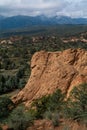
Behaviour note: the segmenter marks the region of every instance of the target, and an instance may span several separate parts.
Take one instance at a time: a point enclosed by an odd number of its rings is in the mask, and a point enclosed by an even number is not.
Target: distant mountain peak
[[[8,17],[5,17],[0,15],[0,30],[4,30],[8,29],[6,30],[13,29],[22,28],[37,25],[35,26],[46,25],[51,25],[66,24],[75,24],[73,25],[78,24],[87,24],[87,18],[72,18],[68,16],[56,15],[52,17],[48,17],[44,15],[32,16],[20,15]]]

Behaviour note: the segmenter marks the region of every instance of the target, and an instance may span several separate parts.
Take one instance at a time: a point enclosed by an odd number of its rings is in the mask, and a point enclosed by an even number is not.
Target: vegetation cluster
[[[60,91],[59,89],[55,91],[52,95],[44,96],[39,99],[36,100],[32,103],[31,108],[27,109],[22,105],[22,104],[17,107],[15,107],[14,103],[7,97],[2,97],[0,100],[0,119],[1,123],[7,123],[11,129],[16,130],[26,130],[26,128],[32,125],[34,121],[34,120],[41,119],[47,119],[52,121],[54,127],[58,126],[62,125],[61,124],[60,120],[62,119],[66,119],[75,121],[79,123],[81,123],[87,125],[87,83],[86,85],[85,83],[75,87],[74,88],[71,92],[69,97],[66,101],[65,98],[65,94]]]

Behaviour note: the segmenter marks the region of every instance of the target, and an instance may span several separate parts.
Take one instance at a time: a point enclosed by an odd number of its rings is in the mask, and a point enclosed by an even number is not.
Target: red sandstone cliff
[[[33,57],[32,56],[31,65],[31,75],[29,80],[24,89],[19,92],[19,94],[14,97],[14,100],[16,103],[22,101],[23,103],[24,101],[27,106],[31,101],[44,95],[53,93],[55,90],[59,88],[60,89],[68,95],[70,91],[71,91],[73,87],[84,82],[87,82],[87,51],[80,49],[69,49],[62,52],[48,52],[42,51],[35,53]]]

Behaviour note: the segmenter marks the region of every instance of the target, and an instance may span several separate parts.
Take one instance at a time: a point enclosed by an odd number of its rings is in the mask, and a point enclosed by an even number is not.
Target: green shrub
[[[56,90],[56,92],[55,92],[51,95],[41,97],[43,98],[38,99],[35,101],[34,101],[33,105],[36,109],[36,118],[43,118],[45,113],[45,112],[49,112],[49,111],[53,113],[56,111],[59,113],[61,112],[63,107],[64,101],[64,96],[65,98],[64,94],[62,94],[61,90]]]
[[[43,96],[42,98],[38,99],[33,102],[32,106],[36,108],[36,118],[43,118],[43,115],[47,109],[50,96]]]
[[[62,130],[71,130],[69,126],[65,125]]]
[[[18,78],[22,78],[24,75],[25,68],[23,67],[21,67],[18,71],[16,75]]]
[[[18,88],[21,89],[25,86],[26,82],[24,79],[20,79],[19,82]]]
[[[2,130],[2,127],[0,125],[0,130]]]
[[[47,111],[43,114],[43,118],[50,119],[51,121],[52,117],[52,112],[51,111]]]
[[[24,110],[26,109],[22,106],[17,107],[19,108],[14,109],[10,116],[9,117],[9,122],[8,120],[10,128],[13,128],[15,130],[25,130],[28,126],[29,128],[29,124],[30,126],[33,122],[34,118],[31,113],[31,112]]]
[[[87,122],[87,84],[82,84],[78,86],[73,89],[67,102],[67,106],[65,110],[65,112],[67,116],[68,117],[74,120],[80,121]]]
[[[50,96],[48,105],[48,109],[51,111],[56,111],[60,112],[62,109],[63,108],[65,95],[61,93],[63,92],[62,91],[58,89],[59,90],[57,90]]]
[[[9,114],[14,107],[14,103],[7,97],[6,96],[4,97],[0,97],[0,119],[1,121],[3,117],[4,118],[9,115]]]
[[[46,119],[52,120],[52,123],[54,127],[57,126],[59,126],[60,123],[59,118],[60,120],[58,112],[53,111],[55,112],[54,113],[50,111],[47,111],[45,112],[43,117]]]
[[[53,112],[52,121],[54,127],[55,127],[60,125],[59,116],[59,115],[56,111],[54,114]]]

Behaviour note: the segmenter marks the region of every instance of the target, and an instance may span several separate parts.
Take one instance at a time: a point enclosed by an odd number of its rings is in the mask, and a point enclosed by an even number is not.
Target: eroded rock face
[[[87,51],[80,49],[69,49],[62,52],[48,52],[42,51],[35,53],[33,57],[32,56],[31,65],[31,75],[29,80],[24,89],[21,91],[19,93],[15,98],[14,96],[14,101],[17,103],[23,101],[21,102],[25,102],[26,106],[30,104],[31,101],[44,95],[50,94],[54,92],[56,89],[60,89],[68,95],[69,95],[69,93],[72,89],[75,86],[80,84],[84,82],[87,82]]]

